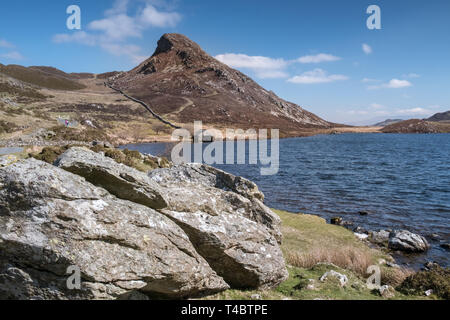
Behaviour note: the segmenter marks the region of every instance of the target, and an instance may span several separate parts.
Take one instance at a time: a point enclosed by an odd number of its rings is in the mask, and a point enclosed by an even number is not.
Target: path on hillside
[[[106,82],[104,82],[105,86],[106,86],[115,91],[121,94],[128,99],[135,102],[141,104],[148,111],[157,119],[163,123],[170,126],[175,129],[181,129],[181,127],[175,125],[169,121],[166,120],[156,113],[144,102],[140,100],[130,96],[123,92],[122,90],[115,88]]]

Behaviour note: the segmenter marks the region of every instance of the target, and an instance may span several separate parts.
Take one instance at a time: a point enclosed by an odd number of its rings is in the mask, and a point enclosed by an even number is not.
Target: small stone
[[[353,229],[353,232],[361,234],[368,234],[369,232],[365,229],[359,226],[357,226],[357,227]]]
[[[440,247],[446,249],[446,250],[450,250],[450,243],[444,243],[440,245]]]
[[[385,298],[391,298],[395,297],[395,289],[393,287],[386,285],[382,286],[381,286],[379,290],[380,295]]]
[[[260,294],[253,294],[252,296],[251,294],[251,299],[254,300],[261,300],[262,298]]]
[[[331,219],[331,224],[336,225],[337,225],[341,226],[343,222],[343,218],[341,217],[334,217],[332,218]]]
[[[427,296],[427,297],[433,294],[433,290],[431,289],[429,290],[428,290],[424,292],[425,296]]]
[[[370,214],[368,211],[359,211],[358,213],[362,216],[366,216]]]
[[[356,237],[360,240],[367,240],[369,236],[370,235],[359,233],[354,233]]]
[[[331,277],[335,278],[339,280],[341,286],[344,287],[348,282],[348,278],[347,276],[337,272],[333,270],[330,271],[325,273],[320,279],[320,281],[324,282],[326,280]]]

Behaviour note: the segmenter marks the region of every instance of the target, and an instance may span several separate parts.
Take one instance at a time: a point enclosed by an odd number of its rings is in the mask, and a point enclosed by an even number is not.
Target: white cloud
[[[364,78],[360,81],[364,83],[375,82],[379,82],[379,80],[370,78]]]
[[[328,75],[327,72],[321,69],[314,69],[314,70],[306,72],[300,75],[292,77],[288,81],[292,83],[303,84],[309,84],[328,83],[336,81],[347,80],[348,78],[347,76],[341,75]]]
[[[97,45],[99,39],[95,36],[87,33],[83,31],[79,31],[71,34],[58,34],[54,36],[53,37],[53,41],[57,43],[72,43],[70,42],[86,45],[93,46]]]
[[[0,55],[1,58],[12,60],[23,60],[24,58],[20,53],[16,51],[12,51],[12,52],[5,53]]]
[[[305,56],[292,60],[287,60],[280,58],[273,58],[262,56],[251,56],[244,54],[227,53],[218,55],[215,58],[233,68],[238,68],[248,69],[255,73],[258,78],[285,78],[290,77],[286,69],[289,66],[296,63],[315,63],[336,61],[342,59],[338,57],[330,54],[321,54]],[[332,74],[331,78],[334,82],[334,77]]]
[[[363,43],[365,44],[362,44],[362,49],[364,53],[368,55],[372,53],[373,51],[372,47],[367,44]]]
[[[433,114],[433,112],[427,109],[418,107],[416,108],[406,109],[398,110],[397,112],[398,114],[407,115],[429,115]]]
[[[370,106],[371,108],[376,109],[384,109],[385,107],[385,106],[380,104],[374,103],[373,102]]]
[[[140,46],[132,45],[133,44],[128,45],[109,43],[102,43],[100,46],[105,50],[111,54],[118,56],[123,56],[123,55],[127,56],[131,59],[134,64],[139,64],[149,57],[140,54],[141,50]]]
[[[0,48],[6,48],[10,49],[15,47],[14,45],[6,41],[7,40],[0,39]]]
[[[69,34],[58,34],[53,37],[53,41],[57,43],[74,43],[91,46],[98,46],[110,53],[119,56],[128,56],[133,63],[137,61],[142,62],[144,56],[141,53],[142,49],[138,46],[127,43],[130,38],[141,38],[145,30],[154,27],[164,28],[176,26],[180,22],[182,17],[179,13],[172,11],[166,11],[159,10],[151,3],[155,2],[147,0],[144,7],[139,9],[134,15],[128,15],[128,10],[129,0],[116,0],[112,8],[105,11],[105,18],[90,22],[87,26],[88,32],[80,31]]]
[[[379,85],[369,86],[368,89],[372,90],[376,89],[385,88],[397,89],[402,88],[412,87],[412,83],[406,80],[393,79],[386,83]]]
[[[282,59],[274,59],[262,56],[250,56],[243,54],[238,54],[228,53],[226,54],[217,55],[215,58],[231,67],[236,68],[264,69],[278,69],[286,67],[288,63]]]
[[[341,58],[330,54],[328,54],[320,53],[322,54],[304,56],[297,59],[297,61],[304,64],[311,63],[331,62],[341,60]]]
[[[154,6],[148,5],[143,11],[139,19],[144,25],[148,25],[162,28],[169,27],[174,27],[179,23],[181,19],[181,15],[175,12],[162,12],[158,11]]]
[[[228,53],[217,55],[215,58],[221,62],[233,68],[239,68],[248,69],[254,72],[258,78],[284,78],[289,76],[284,70],[288,65],[290,63],[282,59],[275,59],[267,57],[261,56],[250,56],[243,54],[239,54]]]
[[[404,78],[420,78],[420,75],[415,73],[411,73],[403,75]]]

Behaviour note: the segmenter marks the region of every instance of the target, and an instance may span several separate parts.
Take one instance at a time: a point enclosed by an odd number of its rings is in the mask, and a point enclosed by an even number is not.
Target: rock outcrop
[[[53,166],[34,159],[2,162],[0,169],[0,284],[0,298],[75,299],[187,298],[219,292],[229,288],[273,288],[288,277],[281,248],[280,218],[263,204],[264,196],[253,182],[204,165],[189,164],[154,170],[146,174],[116,162],[100,153],[77,147],[70,149],[60,156]],[[68,290],[66,269],[74,266],[80,269],[82,286],[80,290]]]
[[[15,163],[0,170],[0,285],[0,299],[101,299],[128,298],[132,296],[182,298],[222,291],[229,287],[196,251],[181,228],[163,215],[147,207],[128,201],[118,199],[103,189],[94,186],[80,177],[40,161],[30,159]],[[82,281],[81,290],[69,290],[66,284],[67,270],[71,265],[80,269]]]
[[[121,198],[130,199],[158,210],[171,219],[184,230],[199,253],[206,259],[213,269],[233,287],[246,288],[257,288],[272,287],[278,284],[287,277],[284,260],[278,242],[281,242],[280,219],[262,203],[264,197],[255,184],[247,180],[201,164],[187,164],[165,169],[157,169],[150,172],[148,176],[128,167],[118,164],[102,155],[83,148],[71,148],[56,161],[55,165],[81,176]],[[158,194],[165,204],[155,207],[153,201],[147,201],[148,197],[141,198],[146,194],[141,190],[147,190],[150,195]]]
[[[99,153],[96,153],[85,148],[75,147],[65,152],[55,163],[56,166],[83,177],[88,181],[104,188],[119,198],[129,200],[149,207],[155,209],[159,209],[167,207],[167,203],[162,194],[161,188],[152,180],[148,178],[146,174],[135,169],[119,163]]]
[[[313,128],[323,129],[331,128],[332,124],[305,110],[296,104],[283,100],[270,91],[264,89],[251,79],[239,71],[233,69],[206,53],[198,44],[181,34],[164,34],[158,42],[158,46],[151,57],[132,70],[118,74],[108,80],[109,84],[142,101],[151,107],[156,114],[163,114],[180,123],[189,123],[200,120],[207,124],[228,124],[236,128],[279,128],[281,132],[287,134],[291,131],[300,131]]]
[[[428,250],[430,246],[427,240],[422,236],[413,233],[406,230],[402,230],[398,231],[397,230],[392,232],[389,236],[389,241],[388,246],[390,249],[414,253],[417,252],[424,252]]]

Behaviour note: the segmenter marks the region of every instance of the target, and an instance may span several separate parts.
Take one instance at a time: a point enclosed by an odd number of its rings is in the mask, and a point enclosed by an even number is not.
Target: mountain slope
[[[200,120],[207,124],[212,124],[223,127],[256,128],[277,128],[287,134],[307,129],[322,129],[329,128],[333,125],[296,105],[278,97],[272,92],[267,91],[246,75],[225,65],[212,57],[202,50],[199,45],[182,35],[178,34],[165,34],[158,42],[157,49],[151,57],[129,72],[121,73],[109,79],[110,84],[143,101],[150,105],[155,112],[162,115],[171,120],[181,123],[191,123],[196,120]]]
[[[386,120],[378,123],[373,125],[373,126],[378,127],[383,127],[394,124],[400,122],[405,121],[401,119],[388,119]]]
[[[444,121],[450,121],[450,111],[446,111],[448,112],[438,113],[427,119],[427,121],[437,122]]]
[[[45,88],[59,90],[67,90],[69,91],[82,89],[86,87],[76,81],[80,77],[72,76],[57,69],[49,67],[27,67],[16,65],[10,65],[6,66],[0,64],[0,73],[29,84]]]

